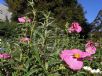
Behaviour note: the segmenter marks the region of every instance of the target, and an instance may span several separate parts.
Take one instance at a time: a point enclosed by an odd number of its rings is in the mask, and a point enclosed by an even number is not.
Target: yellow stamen
[[[80,58],[80,54],[77,53],[75,54],[74,55],[75,58]]]

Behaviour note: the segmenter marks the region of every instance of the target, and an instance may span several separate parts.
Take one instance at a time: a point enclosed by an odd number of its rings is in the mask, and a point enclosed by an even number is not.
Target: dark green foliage
[[[13,22],[12,23],[6,22],[0,22],[0,36],[1,36],[5,38],[11,38],[18,35],[16,34],[18,33],[16,27],[17,29],[17,23]]]
[[[84,22],[85,18],[84,16],[84,12],[82,6],[76,1],[78,0],[33,0],[34,2],[34,8],[35,8],[39,11],[50,11],[55,18],[56,18],[58,22],[60,22],[62,26],[63,26],[62,24],[66,21],[71,22],[75,20],[76,21],[80,22],[80,23]],[[25,14],[23,13],[29,13],[26,11],[30,9],[31,8],[27,7],[27,0],[16,0],[18,1],[10,0],[6,0],[4,1],[8,4],[9,8],[13,13],[14,14],[15,14],[16,11],[17,16],[20,15],[18,16],[23,15]],[[14,16],[16,15],[12,15]]]
[[[27,7],[27,1],[25,0],[15,0],[17,1],[13,0],[5,0],[6,3],[9,8],[9,12],[10,11],[14,13],[22,13],[22,15]]]
[[[23,13],[24,15],[27,7],[27,0],[15,0],[17,1],[13,0],[5,0],[6,5],[9,7],[9,11],[13,12],[12,19],[12,20],[16,21],[18,16],[21,16]]]

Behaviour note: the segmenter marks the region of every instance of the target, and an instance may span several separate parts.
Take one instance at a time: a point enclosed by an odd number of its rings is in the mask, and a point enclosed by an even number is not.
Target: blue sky
[[[96,17],[100,9],[102,9],[102,0],[78,0],[81,5],[82,3],[82,5],[84,9],[84,11],[88,11],[87,12],[85,15],[85,16],[90,24]]]
[[[0,3],[3,3],[4,1],[5,0],[0,0]]]
[[[82,4],[82,5],[84,9],[84,11],[88,11],[87,12],[85,15],[85,16],[89,23],[90,23],[94,20],[98,13],[101,8],[102,10],[102,0],[78,0],[79,3]],[[0,3],[3,3],[4,1],[5,0],[0,0]]]

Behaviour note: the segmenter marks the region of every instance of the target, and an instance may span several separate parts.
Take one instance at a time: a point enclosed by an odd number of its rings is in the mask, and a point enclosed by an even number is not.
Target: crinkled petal
[[[68,57],[73,55],[73,52],[70,50],[63,50],[60,55],[61,59],[64,60],[65,58],[69,58]]]
[[[65,58],[65,60],[64,60],[69,67],[70,69],[75,70],[81,70],[81,69],[83,66],[83,62],[81,61],[79,61],[71,56],[69,58]]]
[[[78,22],[73,22],[72,25],[74,30],[78,33],[80,33],[82,31],[82,27],[80,26]]]
[[[72,49],[73,54],[80,54],[80,58],[85,58],[83,57],[91,56],[91,54],[87,52],[84,52],[78,49]]]
[[[82,52],[82,51],[78,49],[72,49],[71,52],[72,50],[73,54],[80,54],[81,56]]]
[[[71,33],[75,31],[71,26],[68,30],[69,33]]]
[[[3,58],[3,56],[4,55],[0,54],[0,58]]]
[[[81,55],[81,58],[83,58],[91,56],[91,54],[87,52],[83,52]]]
[[[27,19],[27,22],[31,22],[31,19]]]
[[[24,21],[26,20],[22,18],[18,18],[18,21],[22,23],[26,22]]]
[[[79,33],[83,30],[82,29],[81,26],[77,26],[76,32]]]
[[[4,54],[0,54],[0,58],[7,59],[11,58],[11,55],[10,54],[2,53]]]
[[[85,51],[91,54],[95,54],[96,52],[96,47],[88,47],[84,49],[86,50]]]

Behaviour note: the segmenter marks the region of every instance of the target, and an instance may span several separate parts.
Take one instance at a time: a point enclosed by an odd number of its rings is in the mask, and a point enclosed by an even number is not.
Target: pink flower
[[[0,58],[7,59],[11,58],[11,55],[6,53],[2,53],[2,55],[0,52]]]
[[[82,27],[80,26],[78,22],[73,22],[71,25],[71,27],[69,27],[68,32],[70,33],[75,32],[80,33],[82,31]]]
[[[18,19],[18,20],[20,23],[31,22],[31,19],[25,17],[21,17],[19,18]]]
[[[24,42],[22,43],[26,42],[29,42],[30,40],[30,38],[24,37],[23,36],[20,40],[20,42]]]
[[[85,51],[91,54],[95,54],[96,52],[96,50],[95,43],[90,40],[88,41],[87,42],[85,46]]]
[[[82,52],[81,50],[77,49],[73,49],[71,50],[63,50],[60,55],[61,58],[64,62],[65,60],[65,62],[69,67],[70,68],[73,70],[80,70],[83,66],[83,64],[82,59],[88,56],[90,56],[90,54],[86,52]]]

